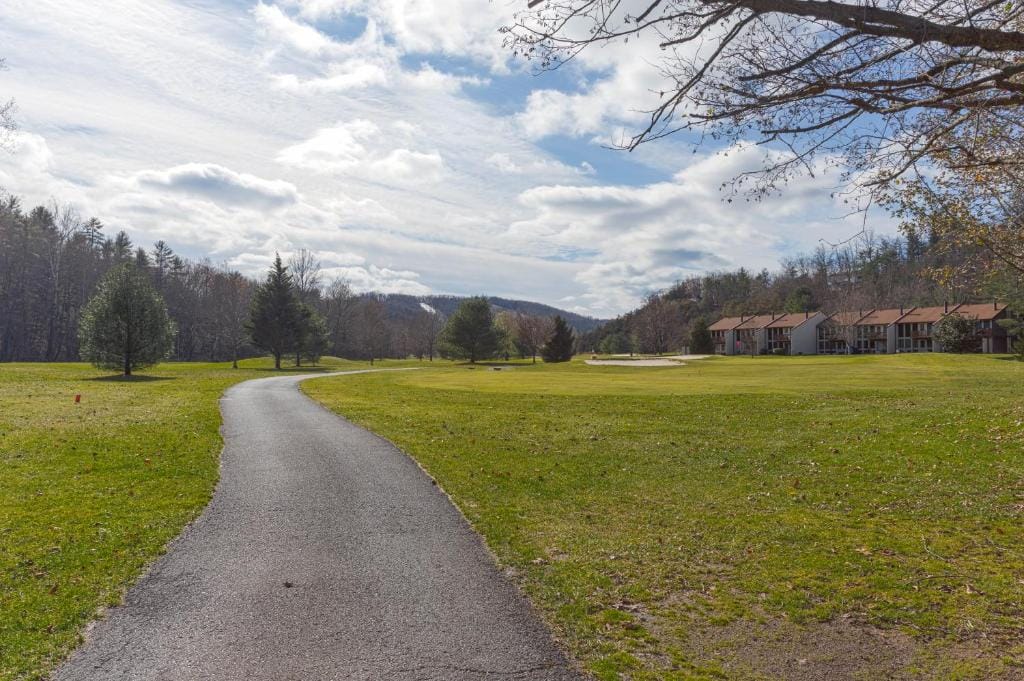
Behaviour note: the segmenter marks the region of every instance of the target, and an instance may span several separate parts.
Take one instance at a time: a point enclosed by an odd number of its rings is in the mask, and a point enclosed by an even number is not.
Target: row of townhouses
[[[984,353],[1005,353],[1010,351],[1012,342],[1006,330],[997,322],[1008,317],[1005,303],[986,304],[967,304],[844,312],[829,315],[819,312],[762,315],[723,318],[710,326],[716,353],[729,355],[766,353],[803,355],[820,354],[867,354],[941,351],[939,344],[932,336],[933,326],[946,315],[958,314],[974,321],[980,349]]]

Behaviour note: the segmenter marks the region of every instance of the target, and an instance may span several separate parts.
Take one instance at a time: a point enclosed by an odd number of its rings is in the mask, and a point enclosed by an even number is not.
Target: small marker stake
[[[81,396],[80,394],[76,394],[75,397],[75,404],[79,404],[81,401]]]

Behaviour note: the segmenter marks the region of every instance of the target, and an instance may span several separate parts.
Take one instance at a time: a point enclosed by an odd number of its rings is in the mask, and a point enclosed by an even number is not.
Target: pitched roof
[[[842,326],[849,326],[854,325],[864,317],[863,311],[846,311],[844,312],[838,312],[829,316],[823,323]]]
[[[956,313],[969,318],[982,321],[987,320],[992,320],[1003,314],[1007,310],[1007,305],[1002,303],[987,303],[985,304],[963,304],[958,306],[955,310]]]
[[[958,306],[934,306],[930,307],[917,307],[912,309],[899,319],[899,323],[918,323],[929,322],[933,323],[938,321],[948,313],[956,310]]]
[[[774,318],[773,315],[758,315],[748,319],[737,327],[737,329],[760,329],[765,327],[772,322]]]
[[[745,317],[724,317],[708,327],[710,331],[725,331],[734,329],[744,321]]]
[[[894,323],[906,314],[907,310],[896,308],[890,308],[886,309],[877,309],[869,312],[856,322],[856,325],[888,325]]]
[[[794,328],[799,326],[818,314],[817,312],[814,313],[787,313],[778,317],[768,325],[768,328]]]

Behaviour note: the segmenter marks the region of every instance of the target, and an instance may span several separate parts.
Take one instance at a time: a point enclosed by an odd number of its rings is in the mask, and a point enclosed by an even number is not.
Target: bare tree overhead
[[[301,301],[308,305],[318,300],[321,294],[322,282],[322,267],[321,262],[314,253],[306,248],[302,248],[291,256],[289,260],[289,269],[292,274],[297,292]]]
[[[756,141],[773,145],[761,170],[735,179],[757,197],[776,189],[796,172],[814,172],[827,165],[842,165],[846,178],[874,189],[891,186],[894,181],[929,164],[952,170],[999,168],[1016,173],[1023,162],[1024,123],[1024,3],[999,0],[533,0],[506,30],[509,47],[547,69],[557,68],[583,51],[614,42],[658,41],[664,56],[659,65],[667,86],[645,124],[621,144],[625,149],[687,129],[721,142]]]
[[[17,125],[14,116],[16,105],[14,99],[9,99],[4,102],[0,102],[0,148],[5,148],[10,144],[12,136],[17,129]],[[7,69],[6,59],[0,57],[0,72]]]

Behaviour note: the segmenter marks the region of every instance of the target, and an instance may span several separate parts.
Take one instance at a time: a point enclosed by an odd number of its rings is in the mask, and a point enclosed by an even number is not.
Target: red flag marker
[[[76,394],[75,397],[75,403],[78,404],[81,402],[81,396],[80,394]]]

